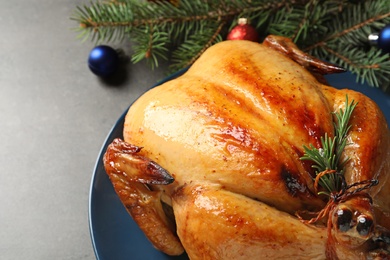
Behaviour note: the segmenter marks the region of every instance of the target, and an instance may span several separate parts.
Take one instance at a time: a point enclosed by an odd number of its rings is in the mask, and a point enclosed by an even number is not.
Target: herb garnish
[[[326,205],[321,211],[317,212],[297,211],[296,216],[305,223],[311,224],[327,216],[333,207],[342,201],[353,195],[378,184],[378,180],[365,180],[348,185],[344,176],[344,167],[350,158],[343,156],[343,152],[347,144],[347,136],[351,126],[349,123],[351,116],[357,104],[353,99],[350,104],[346,95],[345,110],[341,109],[337,112],[332,113],[335,115],[334,128],[334,136],[332,137],[327,134],[321,138],[321,148],[317,148],[310,144],[309,147],[304,146],[305,153],[300,160],[309,160],[315,163],[311,166],[316,170],[316,175],[314,185],[315,192],[319,195],[323,194],[327,195],[329,199]],[[304,220],[301,215],[303,213],[308,213],[315,216],[308,220]],[[319,185],[322,189],[318,191]]]
[[[324,194],[329,196],[340,191],[343,186],[343,179],[344,167],[350,158],[342,158],[342,154],[347,144],[347,134],[351,127],[349,123],[352,114],[357,104],[353,99],[349,104],[348,97],[346,95],[345,110],[341,109],[338,112],[334,112],[335,117],[334,128],[334,137],[330,137],[326,133],[324,137],[321,137],[321,148],[317,148],[310,144],[309,147],[304,146],[305,153],[301,160],[309,160],[315,162],[312,167],[316,169],[315,188],[317,194]],[[323,189],[318,192],[317,188],[319,184]]]

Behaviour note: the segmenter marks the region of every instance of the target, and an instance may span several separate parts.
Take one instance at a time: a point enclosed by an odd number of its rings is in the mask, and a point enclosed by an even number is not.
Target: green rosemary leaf
[[[340,191],[342,187],[341,179],[338,174],[344,174],[344,167],[350,158],[345,158],[341,160],[344,150],[347,144],[347,135],[351,127],[349,123],[353,112],[357,104],[354,100],[349,103],[348,97],[346,95],[345,110],[341,109],[334,113],[334,136],[332,137],[325,133],[325,136],[321,137],[321,148],[317,148],[310,144],[309,147],[303,146],[305,154],[300,159],[314,162],[312,168],[315,169],[316,176],[320,177],[318,183],[324,189],[317,193],[329,195],[333,193]],[[327,171],[332,171],[332,173],[321,175],[323,176],[317,176],[321,173]]]

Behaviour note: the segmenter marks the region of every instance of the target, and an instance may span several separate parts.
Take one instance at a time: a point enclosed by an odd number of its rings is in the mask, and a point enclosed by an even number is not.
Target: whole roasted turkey
[[[339,72],[339,68],[317,60],[300,51],[287,39],[270,35],[262,44],[246,41],[226,41],[210,47],[185,74],[145,93],[130,108],[125,119],[124,140],[117,139],[108,147],[104,159],[105,167],[114,188],[127,210],[156,248],[170,255],[180,255],[185,251],[191,259],[390,259],[390,134],[384,116],[374,102],[362,94],[347,89],[339,90],[327,85],[321,74]],[[348,196],[325,198],[317,193],[316,177],[311,163],[300,159],[304,154],[304,146],[321,148],[321,137],[334,135],[334,112],[345,109],[346,97],[358,103],[351,117],[346,147],[342,156],[349,158],[344,170],[345,183],[349,188]],[[363,188],[358,183],[372,183]]]

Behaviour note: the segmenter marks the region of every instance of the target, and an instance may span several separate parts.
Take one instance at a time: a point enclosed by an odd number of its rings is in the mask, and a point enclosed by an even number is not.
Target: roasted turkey
[[[185,251],[191,260],[202,259],[390,259],[390,134],[385,118],[375,103],[363,94],[346,89],[339,90],[327,85],[322,74],[340,72],[340,68],[317,60],[302,52],[288,39],[270,35],[262,44],[246,41],[224,41],[209,48],[184,75],[146,92],[130,108],[125,119],[124,140],[116,139],[108,148],[104,157],[105,168],[116,192],[129,213],[155,247],[169,255],[180,255]],[[314,170],[311,163],[301,159],[306,145],[321,148],[321,137],[334,135],[334,112],[345,109],[347,97],[357,103],[351,117],[346,146],[342,155],[347,159],[344,172],[345,185],[350,190],[341,196],[325,197],[318,194]]]

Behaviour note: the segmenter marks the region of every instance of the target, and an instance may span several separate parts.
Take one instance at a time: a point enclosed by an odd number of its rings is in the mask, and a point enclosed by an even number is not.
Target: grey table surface
[[[69,19],[76,6],[90,1],[62,0],[28,0],[12,1],[0,0],[0,154],[0,259],[95,259],[90,237],[88,223],[88,204],[89,190],[93,168],[102,144],[111,127],[132,101],[167,74],[166,65],[153,71],[145,64],[127,64],[123,69],[122,79],[113,82],[105,82],[90,72],[87,66],[87,59],[90,51],[95,45],[89,41],[83,43],[76,38],[77,34],[71,29],[78,26],[75,21]],[[128,42],[109,44],[115,48],[122,48],[126,54],[131,50]]]

